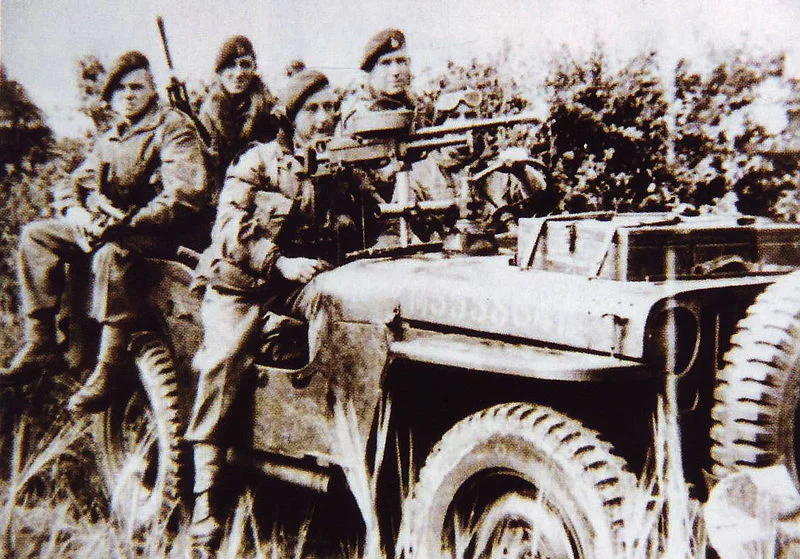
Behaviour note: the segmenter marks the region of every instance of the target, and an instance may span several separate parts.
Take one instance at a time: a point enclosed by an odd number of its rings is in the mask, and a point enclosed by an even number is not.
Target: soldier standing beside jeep
[[[169,255],[193,228],[194,216],[207,205],[208,196],[203,146],[195,127],[186,115],[160,105],[147,58],[137,50],[121,55],[109,73],[101,94],[120,118],[101,138],[71,180],[56,188],[56,209],[59,217],[32,222],[25,227],[20,237],[18,272],[25,320],[25,344],[0,376],[0,382],[9,384],[25,382],[41,369],[61,365],[55,339],[55,316],[64,284],[64,264],[90,252],[92,263],[91,315],[102,325],[99,353],[96,367],[84,386],[70,399],[69,406],[72,411],[98,411],[107,405],[111,391],[111,376],[124,357],[131,327],[139,317],[135,287],[129,279],[136,268],[136,259],[145,255]]]
[[[195,479],[195,503],[191,526],[192,546],[195,557],[210,556],[218,544],[221,530],[216,500],[227,438],[226,423],[243,377],[252,364],[260,332],[269,311],[303,314],[291,308],[303,289],[317,273],[332,268],[315,243],[315,236],[323,227],[344,228],[353,223],[349,215],[336,212],[338,181],[331,177],[323,184],[306,176],[300,153],[311,143],[332,133],[336,122],[336,97],[325,75],[317,71],[305,70],[290,78],[281,100],[292,129],[288,131],[292,146],[280,140],[256,145],[246,152],[229,168],[220,199],[211,245],[202,256],[197,275],[207,283],[200,312],[205,339],[192,364],[199,373],[198,389],[186,438],[194,447]]]
[[[215,79],[199,110],[199,119],[210,135],[212,164],[221,186],[227,168],[235,156],[253,142],[268,142],[275,138],[278,128],[278,121],[272,112],[277,101],[257,73],[257,63],[254,50],[248,38],[240,35],[229,38],[222,46],[215,62]]]

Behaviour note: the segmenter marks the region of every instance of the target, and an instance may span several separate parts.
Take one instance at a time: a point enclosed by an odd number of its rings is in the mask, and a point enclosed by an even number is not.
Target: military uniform
[[[543,191],[546,187],[543,176],[536,170],[529,166],[524,166],[516,172],[512,172],[502,167],[486,175],[473,186],[474,198],[474,218],[484,226],[493,226],[498,233],[513,229],[517,218],[524,215],[530,215],[533,210],[529,203],[535,194]],[[474,175],[483,168],[493,167],[494,161],[480,162],[481,168],[473,161],[469,162],[449,157],[441,151],[433,151],[426,159],[413,163],[409,178],[410,189],[414,199],[420,201],[453,198],[458,197],[461,187],[462,181]]]
[[[302,178],[303,163],[279,141],[258,145],[243,154],[229,170],[220,199],[211,245],[203,255],[197,274],[207,286],[201,310],[204,332],[204,342],[193,363],[201,376],[192,418],[186,437],[189,441],[223,443],[224,422],[244,372],[252,362],[254,346],[269,311],[304,317],[304,311],[295,304],[304,284],[285,280],[274,267],[278,256],[334,259],[328,245],[335,245],[335,238],[325,244],[324,239],[332,231],[348,238],[353,226],[352,216],[353,199],[337,180],[324,185]]]
[[[124,121],[118,123],[99,139],[94,149],[70,180],[58,186],[55,193],[57,215],[62,216],[72,207],[86,207],[98,216],[100,209],[92,202],[102,182],[102,193],[114,207],[131,213],[130,232],[103,244],[92,253],[92,316],[101,323],[127,322],[136,317],[135,287],[128,282],[133,261],[137,255],[168,255],[189,234],[193,215],[207,204],[206,174],[202,146],[196,130],[190,120],[179,112],[154,105],[133,127]],[[63,287],[62,264],[82,252],[80,245],[86,242],[72,226],[60,217],[32,222],[24,228],[21,236],[18,265],[23,311],[28,316],[55,309]]]
[[[220,182],[224,177],[225,171],[233,159],[252,142],[268,142],[275,138],[278,128],[277,119],[272,113],[276,103],[275,98],[260,78],[255,77],[247,90],[240,96],[231,96],[218,81],[214,82],[199,111],[199,119],[211,137],[210,153],[213,167],[218,171]]]

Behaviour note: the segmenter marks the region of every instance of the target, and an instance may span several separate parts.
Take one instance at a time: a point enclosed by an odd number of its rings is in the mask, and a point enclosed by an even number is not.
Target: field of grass
[[[3,416],[2,479],[0,483],[0,558],[63,558],[112,557],[184,558],[188,548],[188,532],[185,520],[167,527],[162,520],[142,528],[126,521],[135,514],[109,514],[109,496],[93,458],[93,451],[88,420],[74,421],[59,410],[58,399],[73,387],[68,382],[45,383],[37,388],[46,394],[36,415],[26,403]],[[392,555],[390,542],[381,534],[376,501],[377,482],[371,473],[379,469],[387,439],[387,429],[391,406],[390,401],[379,419],[378,453],[373,463],[364,462],[365,453],[358,440],[353,409],[339,406],[335,422],[338,451],[350,454],[352,460],[344,464],[343,473],[366,528],[360,541],[334,543],[334,555],[320,555],[308,541],[310,515],[290,533],[276,524],[262,525],[253,491],[246,488],[231,511],[219,558],[363,558],[378,559]],[[654,443],[638,496],[630,499],[629,521],[625,531],[626,559],[704,558],[707,552],[698,501],[691,499],[680,466],[676,425],[670,417],[668,402],[661,401],[654,422]],[[413,479],[413,473],[405,472],[404,495],[411,494],[408,479]],[[31,397],[31,393],[4,397]]]

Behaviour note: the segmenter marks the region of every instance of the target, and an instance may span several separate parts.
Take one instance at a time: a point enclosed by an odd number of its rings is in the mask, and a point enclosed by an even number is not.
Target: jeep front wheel
[[[177,381],[171,351],[167,345],[151,333],[142,333],[135,336],[132,349],[140,382],[132,382],[125,398],[117,396],[108,411],[98,417],[95,427],[95,438],[100,448],[99,461],[109,494],[111,514],[123,519],[133,528],[141,527],[153,522],[165,521],[178,504],[183,426],[181,411],[179,407]]]
[[[798,485],[798,398],[800,394],[800,272],[795,272],[780,279],[763,291],[738,324],[729,349],[724,358],[725,364],[717,376],[712,413],[713,425],[711,432],[713,469],[715,475],[721,477],[732,471],[752,467],[762,467],[784,462]]]
[[[461,421],[445,434],[426,461],[404,519],[403,541],[408,556],[462,558],[518,557],[559,558],[604,558],[618,556],[626,497],[635,488],[635,480],[622,459],[612,454],[610,446],[581,424],[549,408],[521,403],[511,403],[488,408]]]

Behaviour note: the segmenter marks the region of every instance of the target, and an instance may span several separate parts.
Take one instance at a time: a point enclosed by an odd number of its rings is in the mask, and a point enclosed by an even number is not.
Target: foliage
[[[20,166],[29,166],[33,163],[46,161],[48,157],[48,149],[52,140],[52,132],[44,122],[41,111],[30,99],[22,85],[7,77],[5,68],[0,65],[0,180]]]
[[[663,208],[667,202],[651,195],[671,178],[667,167],[664,147],[668,137],[666,115],[668,107],[663,89],[657,75],[656,53],[652,52],[633,59],[618,72],[611,72],[604,52],[597,47],[587,60],[577,60],[568,55],[555,59],[545,83],[549,91],[550,111],[542,131],[543,140],[549,147],[547,154],[551,179],[563,196],[558,208],[567,211],[583,211],[605,209],[625,211],[642,208]]]
[[[92,55],[88,55],[78,60],[78,77],[77,82],[80,101],[79,111],[89,117],[92,121],[96,131],[102,132],[108,129],[113,118],[113,114],[108,105],[101,97],[102,88],[106,77],[106,71],[99,59]]]
[[[757,153],[771,141],[771,136],[762,125],[752,120],[748,110],[758,95],[760,86],[770,79],[782,79],[784,71],[784,57],[780,55],[761,58],[749,57],[740,51],[733,53],[705,74],[692,71],[690,62],[682,60],[676,65],[674,78],[673,131],[670,145],[672,154],[671,166],[674,177],[675,193],[681,200],[699,206],[711,204],[728,192],[735,192],[739,201],[738,209],[744,213],[776,216],[775,206],[783,191],[793,189],[796,168],[795,164],[772,160]]]

